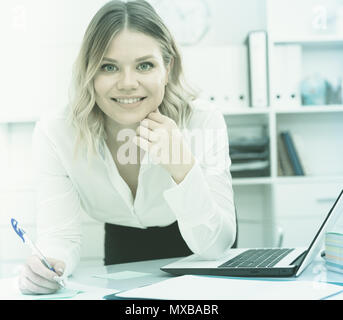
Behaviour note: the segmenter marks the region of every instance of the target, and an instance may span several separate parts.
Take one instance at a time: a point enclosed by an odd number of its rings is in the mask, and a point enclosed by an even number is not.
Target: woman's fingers
[[[161,124],[151,119],[147,118],[143,119],[140,123],[140,126],[142,126],[152,130],[155,130],[161,127]]]
[[[34,273],[39,275],[44,278],[49,280],[53,280],[53,279],[57,274],[45,266],[40,259],[35,255],[33,255],[29,257],[28,262],[27,264],[29,265],[31,269]]]
[[[143,150],[156,157],[157,156],[160,154],[160,146],[158,143],[154,144],[147,139],[141,136],[135,136],[132,141],[139,147],[143,149]]]
[[[30,279],[33,283],[40,287],[42,287],[53,290],[58,290],[60,287],[58,283],[54,280],[53,279],[51,280],[44,278],[38,274],[34,273],[31,269],[30,266],[26,265],[25,268],[26,269],[25,272],[26,277]]]
[[[55,277],[60,276],[63,272],[65,266],[64,262],[58,260],[50,259],[48,260],[52,265],[57,267],[62,270],[58,273],[55,273],[44,265],[40,259],[36,256],[30,256],[27,261],[27,262],[23,268],[18,281],[20,291],[24,294],[50,294],[55,292],[60,289],[60,285],[54,279]]]
[[[146,127],[143,126],[139,126],[136,131],[137,134],[142,137],[152,142],[157,142],[159,138],[159,135],[155,132]]]
[[[27,284],[25,276],[22,274],[19,278],[18,285],[20,290],[22,294],[35,294],[34,292],[29,290]]]
[[[65,263],[62,261],[51,258],[46,258],[53,267],[58,275],[61,276],[64,274],[65,268]]]
[[[54,290],[42,287],[32,282],[29,278],[25,277],[21,277],[19,287],[20,285],[20,289],[23,294],[50,294],[55,292],[57,290]]]

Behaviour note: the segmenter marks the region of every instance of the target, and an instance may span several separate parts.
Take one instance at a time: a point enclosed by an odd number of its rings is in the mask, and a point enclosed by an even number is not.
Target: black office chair
[[[140,229],[109,224],[105,223],[105,251],[104,264],[107,265],[113,264],[147,260],[186,256],[192,254],[179,233],[177,221],[170,226],[162,228],[156,227],[148,228],[152,234],[147,237],[140,237],[149,230],[145,229]],[[164,244],[167,242],[159,241],[156,242],[156,234],[161,235],[166,232],[172,234],[179,234],[176,240],[172,241],[176,248],[169,247]],[[235,207],[236,229],[236,238],[231,248],[237,248],[238,236],[238,226],[237,211]],[[157,251],[151,250],[153,244],[155,244]],[[149,249],[147,253],[142,248]],[[138,247],[137,243],[144,244]],[[167,249],[171,249],[170,253]],[[163,229],[160,232],[159,229]]]
[[[235,240],[231,248],[237,248],[238,242],[238,222],[237,213],[237,209],[235,206],[235,211],[236,227],[236,235]]]
[[[141,229],[130,227],[116,225],[105,223],[105,254],[104,261],[105,265],[138,261],[157,259],[186,256],[193,254],[185,242],[182,238],[176,221],[172,225],[165,227],[152,227],[145,229]],[[236,238],[231,248],[237,248],[238,234],[238,227],[237,210],[235,206],[236,232]],[[162,239],[163,235],[165,235],[173,240],[156,241],[156,239]],[[173,246],[165,245],[169,243],[173,243]],[[173,236],[177,234],[179,235],[177,237]]]

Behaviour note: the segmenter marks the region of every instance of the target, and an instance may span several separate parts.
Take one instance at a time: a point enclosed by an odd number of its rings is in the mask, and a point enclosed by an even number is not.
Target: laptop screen
[[[321,243],[327,229],[329,229],[334,225],[341,214],[343,214],[343,189],[339,195],[326,217],[325,219],[311,243],[302,261],[296,274],[297,277],[306,267],[318,254],[321,248]]]

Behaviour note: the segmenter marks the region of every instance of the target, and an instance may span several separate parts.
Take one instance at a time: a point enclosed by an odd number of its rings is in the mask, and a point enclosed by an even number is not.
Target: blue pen
[[[11,221],[12,226],[17,235],[22,239],[22,241],[30,247],[33,253],[37,255],[40,259],[44,265],[52,271],[56,273],[55,269],[51,266],[47,260],[38,248],[31,240],[23,229],[18,227],[18,221],[12,218]],[[65,287],[63,280],[55,280],[63,287]]]

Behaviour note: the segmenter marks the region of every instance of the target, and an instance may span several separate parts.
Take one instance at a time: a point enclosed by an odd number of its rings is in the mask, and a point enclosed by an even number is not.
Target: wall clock
[[[183,45],[194,45],[201,41],[208,32],[210,28],[210,11],[209,6],[206,0],[149,0],[149,1],[156,11],[161,17],[173,35],[178,44]]]

